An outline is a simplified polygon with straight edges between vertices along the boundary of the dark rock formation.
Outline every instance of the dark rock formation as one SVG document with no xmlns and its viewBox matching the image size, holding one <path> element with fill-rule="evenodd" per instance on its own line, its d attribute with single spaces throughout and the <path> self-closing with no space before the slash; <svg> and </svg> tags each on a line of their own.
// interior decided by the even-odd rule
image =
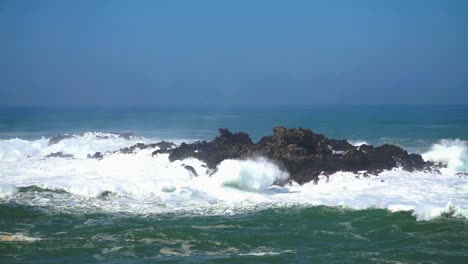
<svg viewBox="0 0 468 264">
<path fill-rule="evenodd" d="M 112 134 L 116 134 L 119 136 L 117 137 L 123 138 L 129 140 L 133 138 L 134 136 L 135 138 L 135 134 L 131 132 L 106 132 Z"/>
<path fill-rule="evenodd" d="M 314 133 L 310 130 L 301 128 L 295 129 L 289 129 L 282 127 L 273 128 L 274 135 L 263 137 L 256 145 L 245 132 L 232 133 L 226 129 L 220 129 L 219 134 L 215 139 L 209 142 L 204 141 L 188 144 L 182 143 L 179 147 L 162 150 L 152 154 L 169 153 L 169 161 L 181 160 L 193 157 L 205 162 L 209 168 L 214 169 L 222 161 L 226 159 L 240 159 L 259 156 L 266 157 L 277 162 L 280 167 L 290 172 L 290 179 L 302 184 L 311 181 L 317 181 L 320 174 L 328 175 L 338 171 L 348 171 L 352 172 L 365 171 L 371 174 L 378 174 L 384 170 L 400 167 L 406 170 L 422 170 L 428 168 L 434 164 L 424 161 L 419 154 L 411 154 L 397 146 L 387 144 L 382 146 L 376 147 L 368 145 L 363 145 L 356 147 L 344 140 L 327 139 L 324 135 Z"/>
<path fill-rule="evenodd" d="M 103 155 L 101 152 L 96 152 L 96 153 L 92 155 L 88 154 L 87 157 L 88 158 L 92 159 L 96 159 L 100 160 L 103 159 L 104 156 Z"/>
<path fill-rule="evenodd" d="M 184 167 L 188 172 L 189 170 L 189 173 L 193 176 L 197 177 L 198 175 L 196 171 L 192 166 L 188 165 L 184 165 Z"/>
<path fill-rule="evenodd" d="M 57 135 L 49 139 L 48 146 L 50 146 L 56 144 L 65 139 L 74 138 L 75 138 L 75 136 L 67 134 L 59 134 L 61 135 Z"/>
<path fill-rule="evenodd" d="M 150 148 L 154 148 L 158 147 L 158 148 L 163 150 L 177 146 L 175 144 L 171 142 L 161 141 L 162 142 L 154 143 L 150 144 L 138 143 L 132 146 L 124 148 L 119 150 L 119 152 L 126 154 L 132 153 L 136 151 L 134 150 L 141 150 Z"/>
<path fill-rule="evenodd" d="M 53 157 L 68 158 L 73 158 L 74 156 L 70 154 L 66 154 L 62 152 L 54 152 L 56 153 L 51 153 L 46 156 L 48 158 Z"/>
<path fill-rule="evenodd" d="M 117 151 L 109 152 L 106 153 L 118 153 L 129 154 L 133 153 L 138 150 L 142 150 L 150 148 L 154 148 L 159 147 L 160 149 L 153 152 L 153 154 L 161 150 L 165 152 L 168 148 L 172 148 L 176 146 L 174 143 L 165 141 L 160 141 L 162 142 L 154 143 L 150 144 L 138 143 L 129 147 L 123 148 Z M 99 152 L 94 153 L 93 155 L 89 154 L 86 156 L 89 158 L 101 159 L 103 158 L 103 154 Z"/>
<path fill-rule="evenodd" d="M 120 139 L 121 138 L 128 140 L 133 139 L 131 138 L 135 137 L 135 134 L 131 132 L 103 132 L 106 134 L 97 134 L 95 135 L 97 139 L 108 139 L 110 138 L 107 134 L 117 135 Z M 85 134 L 83 133 L 79 134 L 81 135 Z"/>
</svg>

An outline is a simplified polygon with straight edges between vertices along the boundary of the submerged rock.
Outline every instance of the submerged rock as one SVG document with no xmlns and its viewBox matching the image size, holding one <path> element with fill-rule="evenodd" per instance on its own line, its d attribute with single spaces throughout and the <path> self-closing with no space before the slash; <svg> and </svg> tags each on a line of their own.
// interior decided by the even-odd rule
<svg viewBox="0 0 468 264">
<path fill-rule="evenodd" d="M 71 158 L 75 157 L 71 154 L 67 154 L 62 152 L 54 152 L 56 153 L 51 153 L 45 156 L 48 158 L 53 157 L 67 158 Z"/>
<path fill-rule="evenodd" d="M 128 140 L 129 140 L 135 137 L 135 134 L 132 132 L 108 132 L 106 133 L 114 134 L 118 135 L 118 137 Z"/>
<path fill-rule="evenodd" d="M 65 139 L 75 138 L 75 136 L 67 134 L 59 134 L 61 135 L 57 135 L 49 139 L 48 146 L 50 146 L 56 144 Z"/>
<path fill-rule="evenodd" d="M 104 156 L 103 155 L 101 152 L 96 152 L 96 153 L 92 155 L 90 154 L 87 155 L 87 158 L 92 159 L 96 159 L 100 160 L 103 159 Z"/>
<path fill-rule="evenodd" d="M 164 150 L 170 148 L 172 148 L 176 146 L 175 144 L 171 142 L 161 141 L 162 142 L 154 143 L 150 144 L 138 143 L 132 146 L 124 148 L 119 150 L 120 153 L 127 154 L 135 152 L 137 150 L 141 150 L 150 148 L 154 148 L 158 147 L 160 150 Z"/>
<path fill-rule="evenodd" d="M 213 169 L 225 159 L 241 159 L 262 156 L 277 162 L 283 170 L 287 170 L 290 174 L 290 179 L 302 184 L 306 182 L 317 181 L 319 175 L 329 175 L 338 171 L 348 171 L 352 172 L 363 171 L 376 175 L 385 170 L 400 167 L 408 171 L 428 169 L 433 163 L 425 162 L 419 154 L 410 154 L 398 146 L 387 144 L 377 147 L 369 145 L 354 146 L 345 140 L 328 139 L 324 135 L 315 133 L 308 129 L 298 128 L 288 129 L 284 127 L 274 127 L 272 136 L 265 136 L 257 143 L 253 143 L 248 134 L 241 132 L 233 133 L 226 129 L 219 129 L 219 135 L 211 141 L 203 141 L 190 144 L 183 143 L 179 146 L 174 148 L 156 151 L 153 155 L 161 153 L 169 153 L 169 161 L 182 160 L 188 158 L 196 158 L 206 163 L 209 168 Z"/>
<path fill-rule="evenodd" d="M 184 167 L 188 172 L 189 170 L 190 175 L 196 177 L 198 176 L 198 174 L 194 168 L 193 167 L 193 166 L 188 165 L 184 165 Z"/>
<path fill-rule="evenodd" d="M 156 152 L 161 151 L 165 151 L 169 148 L 172 148 L 176 146 L 173 142 L 162 141 L 160 142 L 150 144 L 138 143 L 129 147 L 123 148 L 119 150 L 115 151 L 107 152 L 105 153 L 116 153 L 129 154 L 137 152 L 137 151 L 146 149 L 150 148 L 154 148 L 158 147 L 160 149 L 153 152 L 154 156 Z M 92 155 L 88 153 L 87 158 L 99 159 L 99 160 L 103 158 L 104 157 L 102 153 L 101 152 L 97 152 Z"/>
</svg>

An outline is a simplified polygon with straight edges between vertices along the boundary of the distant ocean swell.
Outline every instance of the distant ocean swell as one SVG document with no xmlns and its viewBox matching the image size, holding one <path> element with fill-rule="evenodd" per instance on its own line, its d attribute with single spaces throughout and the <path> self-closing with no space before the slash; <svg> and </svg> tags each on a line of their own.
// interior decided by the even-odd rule
<svg viewBox="0 0 468 264">
<path fill-rule="evenodd" d="M 201 161 L 193 159 L 169 162 L 167 155 L 151 156 L 155 148 L 136 151 L 132 154 L 111 153 L 113 151 L 139 143 L 150 143 L 162 140 L 100 132 L 89 132 L 71 136 L 51 145 L 48 137 L 36 140 L 12 139 L 0 140 L 0 203 L 14 203 L 41 207 L 53 210 L 68 211 L 122 212 L 140 214 L 156 214 L 173 213 L 185 215 L 228 215 L 265 209 L 295 206 L 305 207 L 322 205 L 355 209 L 381 208 L 391 211 L 410 211 L 417 220 L 430 220 L 443 215 L 466 218 L 468 214 L 468 179 L 464 172 L 468 172 L 468 148 L 465 142 L 458 140 L 442 140 L 421 155 L 425 159 L 443 164 L 447 167 L 438 172 L 408 172 L 398 169 L 384 172 L 379 176 L 364 177 L 350 173 L 340 172 L 328 177 L 323 176 L 318 184 L 310 183 L 301 186 L 294 183 L 282 187 L 271 184 L 288 178 L 288 174 L 271 161 L 261 157 L 249 160 L 224 160 L 213 175 Z M 87 155 L 97 152 L 105 153 L 102 160 L 88 159 Z M 59 152 L 74 156 L 63 158 L 46 157 L 50 154 Z M 197 175 L 183 167 L 192 165 Z M 185 140 L 179 140 L 174 143 L 180 143 Z"/>
</svg>

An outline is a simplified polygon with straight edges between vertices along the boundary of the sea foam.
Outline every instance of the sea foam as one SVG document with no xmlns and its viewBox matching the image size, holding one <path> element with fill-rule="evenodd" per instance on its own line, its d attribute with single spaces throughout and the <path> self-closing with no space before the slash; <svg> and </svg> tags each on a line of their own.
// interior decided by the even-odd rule
<svg viewBox="0 0 468 264">
<path fill-rule="evenodd" d="M 438 143 L 433 145 L 429 151 L 422 154 L 423 158 L 427 160 L 443 164 L 448 168 L 457 171 L 468 172 L 468 148 L 467 144 L 463 141 L 457 139 L 455 140 L 450 140 L 444 139 Z"/>
<path fill-rule="evenodd" d="M 149 139 L 135 136 L 129 137 L 121 137 L 119 133 L 97 132 L 86 132 L 81 134 L 71 135 L 71 137 L 65 138 L 54 144 L 50 144 L 50 139 L 46 138 L 43 138 L 35 140 L 27 140 L 15 138 L 11 139 L 0 140 L 0 160 L 15 161 L 30 157 L 44 157 L 50 154 L 59 152 L 71 155 L 76 158 L 86 158 L 88 154 L 92 154 L 99 152 L 113 151 L 139 143 L 151 143 L 159 141 L 161 139 Z M 182 140 L 178 140 L 174 142 L 179 142 Z"/>
<path fill-rule="evenodd" d="M 364 177 L 347 172 L 338 172 L 329 176 L 320 176 L 319 184 L 311 183 L 300 185 L 293 183 L 282 187 L 273 185 L 288 178 L 288 174 L 272 161 L 261 157 L 244 160 L 225 160 L 212 172 L 203 162 L 193 159 L 170 162 L 167 154 L 152 156 L 153 149 L 146 149 L 127 154 L 109 152 L 102 160 L 84 158 L 88 151 L 114 150 L 141 141 L 146 142 L 151 140 L 141 139 L 103 138 L 89 135 L 84 137 L 66 139 L 49 147 L 46 139 L 26 142 L 19 140 L 2 141 L 4 147 L 23 149 L 22 155 L 14 155 L 0 160 L 0 198 L 7 201 L 59 210 L 96 210 L 142 214 L 153 213 L 210 214 L 233 214 L 274 207 L 293 206 L 337 206 L 354 209 L 381 208 L 393 211 L 411 211 L 418 220 L 429 220 L 445 214 L 460 217 L 468 217 L 468 180 L 462 175 L 458 175 L 456 171 L 465 169 L 466 148 L 461 141 L 441 141 L 423 156 L 427 159 L 446 163 L 448 168 L 440 174 L 436 172 L 409 172 L 398 169 L 383 172 L 380 176 Z M 76 158 L 44 158 L 51 151 L 64 151 L 74 154 Z M 25 191 L 23 187 L 35 186 L 48 190 L 60 190 L 55 192 L 43 191 Z M 193 167 L 198 176 L 184 168 L 189 165 Z"/>
<path fill-rule="evenodd" d="M 264 158 L 256 158 L 258 159 L 240 160 L 225 160 L 219 164 L 218 169 L 213 178 L 221 182 L 223 186 L 238 188 L 242 190 L 248 190 L 259 191 L 268 189 L 275 181 L 283 181 L 288 179 L 289 174 L 279 169 L 277 165 Z"/>
</svg>

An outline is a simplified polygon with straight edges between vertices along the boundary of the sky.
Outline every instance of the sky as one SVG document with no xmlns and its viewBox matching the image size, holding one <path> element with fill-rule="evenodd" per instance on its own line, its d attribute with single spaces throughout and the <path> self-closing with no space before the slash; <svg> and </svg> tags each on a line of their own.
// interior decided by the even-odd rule
<svg viewBox="0 0 468 264">
<path fill-rule="evenodd" d="M 468 0 L 405 0 L 247 1 L 162 1 L 104 1 L 0 0 L 0 106 L 60 106 L 64 105 L 131 106 L 237 105 L 344 104 L 468 104 Z"/>
</svg>

